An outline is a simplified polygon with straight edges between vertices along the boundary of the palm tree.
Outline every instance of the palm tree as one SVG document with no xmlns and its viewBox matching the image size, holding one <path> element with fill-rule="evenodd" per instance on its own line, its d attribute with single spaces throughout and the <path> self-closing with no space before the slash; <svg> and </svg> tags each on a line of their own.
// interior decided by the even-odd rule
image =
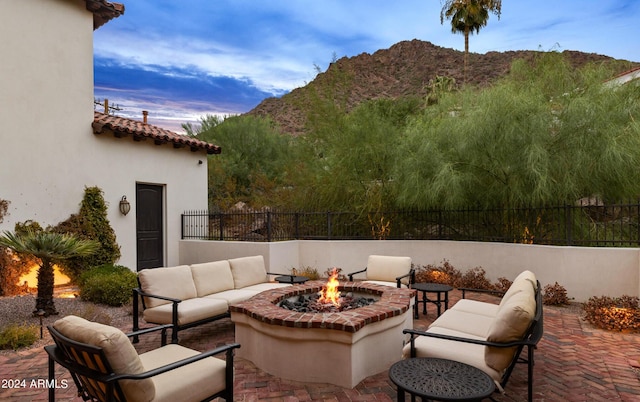
<svg viewBox="0 0 640 402">
<path fill-rule="evenodd" d="M 468 61 L 469 45 L 469 35 L 474 32 L 478 34 L 482 27 L 486 26 L 488 21 L 490 12 L 496 14 L 500 19 L 501 9 L 501 0 L 446 0 L 443 5 L 440 15 L 442 25 L 445 19 L 451 20 L 452 33 L 463 33 L 465 41 L 464 66 L 464 76 L 463 82 L 466 82 Z"/>
<path fill-rule="evenodd" d="M 34 314 L 43 311 L 45 316 L 58 314 L 55 307 L 53 298 L 54 276 L 54 263 L 73 257 L 90 255 L 98 249 L 98 243 L 91 240 L 82 240 L 73 235 L 56 233 L 48 231 L 36 231 L 29 229 L 23 233 L 18 235 L 5 231 L 0 238 L 0 245 L 8 248 L 18 253 L 28 254 L 38 258 L 40 262 L 37 278 L 38 282 L 38 292 Z"/>
</svg>

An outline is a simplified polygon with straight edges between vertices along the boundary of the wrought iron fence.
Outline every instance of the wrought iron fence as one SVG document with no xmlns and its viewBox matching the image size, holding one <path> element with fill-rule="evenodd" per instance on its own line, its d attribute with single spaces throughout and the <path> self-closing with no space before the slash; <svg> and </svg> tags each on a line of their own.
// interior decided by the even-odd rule
<svg viewBox="0 0 640 402">
<path fill-rule="evenodd" d="M 182 215 L 182 239 L 193 239 L 256 241 L 280 241 L 298 239 L 338 240 L 373 239 L 422 240 L 466 240 L 556 245 L 640 247 L 640 201 L 608 204 L 590 202 L 577 205 L 499 209 L 473 209 L 375 212 L 362 214 L 351 212 L 288 212 L 267 210 L 256 212 L 226 212 L 188 211 Z"/>
</svg>

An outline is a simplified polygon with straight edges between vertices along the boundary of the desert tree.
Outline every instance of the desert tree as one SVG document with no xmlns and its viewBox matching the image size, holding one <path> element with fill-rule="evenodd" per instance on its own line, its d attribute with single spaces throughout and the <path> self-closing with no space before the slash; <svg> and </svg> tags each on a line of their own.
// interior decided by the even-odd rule
<svg viewBox="0 0 640 402">
<path fill-rule="evenodd" d="M 591 65 L 575 70 L 560 53 L 543 53 L 533 62 L 515 61 L 508 76 L 489 88 L 478 90 L 469 88 L 443 96 L 408 127 L 400 150 L 404 157 L 398 160 L 395 177 L 398 182 L 398 202 L 403 207 L 461 208 L 477 206 L 486 208 L 515 207 L 530 205 L 574 203 L 580 198 L 596 196 L 604 200 L 619 200 L 640 195 L 640 113 L 640 93 L 637 81 L 613 89 L 602 83 L 615 74 L 606 64 Z"/>
</svg>

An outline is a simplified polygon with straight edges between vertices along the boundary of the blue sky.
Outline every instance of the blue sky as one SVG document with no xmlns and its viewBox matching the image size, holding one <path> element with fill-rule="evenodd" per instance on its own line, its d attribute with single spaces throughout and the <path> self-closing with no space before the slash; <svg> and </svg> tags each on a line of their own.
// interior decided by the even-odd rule
<svg viewBox="0 0 640 402">
<path fill-rule="evenodd" d="M 249 111 L 267 97 L 280 96 L 313 80 L 319 67 L 324 72 L 332 58 L 350 57 L 387 48 L 400 41 L 418 39 L 448 48 L 464 50 L 463 35 L 452 34 L 448 21 L 440 24 L 441 3 L 437 0 L 182 0 L 116 0 L 125 3 L 125 14 L 94 32 L 95 98 L 118 104 L 123 110 L 117 114 L 127 117 L 141 118 L 141 110 L 148 110 L 150 123 L 179 132 L 181 123 L 196 122 L 206 114 L 232 115 Z M 491 14 L 488 25 L 470 39 L 470 51 L 476 53 L 516 50 L 574 50 L 640 62 L 640 0 L 565 0 L 511 1 L 505 0 L 500 19 Z"/>
</svg>

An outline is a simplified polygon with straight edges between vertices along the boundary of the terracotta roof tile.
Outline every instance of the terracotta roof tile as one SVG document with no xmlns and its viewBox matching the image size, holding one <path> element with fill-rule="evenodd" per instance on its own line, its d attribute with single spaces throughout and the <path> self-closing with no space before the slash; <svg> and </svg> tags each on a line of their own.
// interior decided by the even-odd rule
<svg viewBox="0 0 640 402">
<path fill-rule="evenodd" d="M 159 127 L 135 120 L 106 114 L 96 111 L 94 114 L 94 121 L 92 125 L 94 134 L 112 133 L 115 137 L 120 138 L 131 136 L 134 141 L 140 141 L 148 139 L 153 140 L 156 145 L 172 144 L 174 148 L 188 148 L 193 152 L 204 150 L 209 154 L 218 154 L 222 151 L 219 146 L 212 144 L 170 131 Z"/>
<path fill-rule="evenodd" d="M 94 31 L 109 21 L 124 14 L 125 8 L 123 4 L 119 3 L 111 2 L 104 0 L 85 0 L 87 10 L 93 13 L 94 17 L 93 25 Z"/>
</svg>

